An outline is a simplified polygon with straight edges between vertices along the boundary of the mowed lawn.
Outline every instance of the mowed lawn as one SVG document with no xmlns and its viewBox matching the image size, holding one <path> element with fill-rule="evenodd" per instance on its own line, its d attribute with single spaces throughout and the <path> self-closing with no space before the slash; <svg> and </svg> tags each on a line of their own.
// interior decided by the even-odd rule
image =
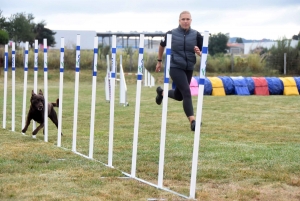
<svg viewBox="0 0 300 201">
<path fill-rule="evenodd" d="M 22 74 L 18 75 L 16 86 L 16 132 L 11 132 L 11 74 L 9 73 L 6 129 L 1 129 L 0 140 L 0 200 L 147 200 L 153 198 L 157 200 L 184 200 L 184 198 L 126 177 L 122 172 L 131 173 L 136 91 L 136 76 L 127 76 L 128 82 L 127 100 L 130 106 L 126 107 L 119 104 L 119 84 L 117 84 L 116 92 L 114 120 L 113 169 L 106 166 L 108 162 L 108 149 L 110 104 L 105 99 L 103 75 L 99 72 L 97 88 L 94 149 L 93 161 L 72 152 L 74 108 L 74 71 L 67 71 L 65 75 L 64 93 L 62 103 L 63 112 L 62 131 L 62 148 L 57 147 L 57 129 L 49 119 L 48 142 L 44 142 L 42 130 L 37 135 L 37 139 L 31 139 L 32 123 L 24 137 L 21 133 L 23 85 Z M 299 124 L 300 96 L 204 96 L 202 121 L 196 193 L 197 200 L 300 200 L 300 128 Z M 189 196 L 190 181 L 194 135 L 183 112 L 182 103 L 169 99 L 168 104 L 164 176 L 164 186 L 180 194 Z M 142 86 L 136 176 L 157 185 L 162 108 L 155 103 L 155 87 L 151 88 Z M 78 111 L 76 151 L 88 157 L 89 151 L 91 110 L 92 76 L 91 71 L 82 71 L 80 74 Z M 49 71 L 48 101 L 54 102 L 59 95 L 59 77 L 57 72 Z M 31 72 L 28 79 L 27 102 L 26 113 L 29 108 L 29 101 L 33 87 L 33 77 Z M 1 74 L 0 85 L 1 125 L 3 117 L 3 74 Z M 43 80 L 43 73 L 39 72 L 39 88 L 44 89 Z M 162 74 L 156 75 L 157 81 L 161 86 Z M 197 97 L 193 97 L 195 112 L 197 108 Z"/>
</svg>

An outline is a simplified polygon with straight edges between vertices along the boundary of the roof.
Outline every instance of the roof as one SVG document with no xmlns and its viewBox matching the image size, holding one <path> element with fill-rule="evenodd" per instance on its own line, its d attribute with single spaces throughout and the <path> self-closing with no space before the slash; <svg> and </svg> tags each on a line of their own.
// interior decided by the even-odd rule
<svg viewBox="0 0 300 201">
<path fill-rule="evenodd" d="M 244 43 L 227 43 L 227 46 L 230 47 L 237 47 L 244 48 Z"/>
<path fill-rule="evenodd" d="M 112 32 L 108 31 L 110 32 L 97 32 L 97 36 L 100 37 L 98 36 L 105 37 L 111 37 L 112 35 L 116 35 L 118 37 L 122 36 L 133 37 L 138 37 L 141 35 L 139 34 L 144 34 L 144 36 L 149 37 L 161 37 L 165 35 L 165 33 L 161 31 L 153 32 L 139 32 L 135 31 L 129 32 Z"/>
</svg>

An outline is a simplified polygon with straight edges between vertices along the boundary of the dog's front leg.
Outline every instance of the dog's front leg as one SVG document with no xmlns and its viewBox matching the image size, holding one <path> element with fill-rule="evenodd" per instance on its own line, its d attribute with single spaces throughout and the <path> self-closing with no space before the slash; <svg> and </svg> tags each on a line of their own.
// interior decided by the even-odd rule
<svg viewBox="0 0 300 201">
<path fill-rule="evenodd" d="M 56 128 L 58 128 L 58 120 L 56 112 L 53 108 L 53 106 L 50 112 L 49 117 L 54 124 L 55 124 Z M 63 136 L 62 132 L 61 135 L 62 136 Z"/>
<path fill-rule="evenodd" d="M 31 118 L 32 120 L 30 113 L 29 113 L 27 117 L 25 127 L 21 130 L 23 131 L 21 132 L 25 134 L 28 128 L 28 127 L 30 124 Z"/>
<path fill-rule="evenodd" d="M 38 133 L 38 131 L 44 127 L 44 123 L 41 123 L 32 133 L 33 137 L 34 136 Z"/>
</svg>

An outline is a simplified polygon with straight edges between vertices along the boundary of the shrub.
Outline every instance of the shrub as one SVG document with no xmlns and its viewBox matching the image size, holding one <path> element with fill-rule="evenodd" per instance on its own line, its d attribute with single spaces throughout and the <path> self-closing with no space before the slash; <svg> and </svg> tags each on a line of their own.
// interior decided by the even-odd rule
<svg viewBox="0 0 300 201">
<path fill-rule="evenodd" d="M 3 45 L 8 43 L 9 39 L 9 34 L 4 30 L 0 30 L 0 44 L 2 44 Z"/>
<path fill-rule="evenodd" d="M 234 67 L 234 72 L 244 72 L 248 73 L 250 72 L 254 73 L 258 73 L 263 71 L 265 65 L 261 58 L 258 54 L 249 54 L 249 55 L 241 57 L 237 57 L 235 58 Z"/>
<path fill-rule="evenodd" d="M 276 70 L 282 74 L 284 73 L 284 55 L 286 52 L 286 62 L 287 72 L 290 74 L 296 74 L 294 73 L 300 74 L 299 57 L 300 42 L 298 42 L 298 46 L 294 49 L 291 45 L 291 40 L 285 39 L 287 38 L 283 38 L 277 41 L 277 46 L 274 46 L 269 50 L 268 55 L 266 59 L 267 67 L 270 69 Z"/>
<path fill-rule="evenodd" d="M 210 56 L 209 54 L 207 61 L 206 71 L 209 72 L 213 73 L 216 72 L 220 72 L 224 73 L 227 72 L 231 72 L 231 65 L 230 56 L 229 56 L 222 54 L 217 54 L 214 56 Z"/>
</svg>

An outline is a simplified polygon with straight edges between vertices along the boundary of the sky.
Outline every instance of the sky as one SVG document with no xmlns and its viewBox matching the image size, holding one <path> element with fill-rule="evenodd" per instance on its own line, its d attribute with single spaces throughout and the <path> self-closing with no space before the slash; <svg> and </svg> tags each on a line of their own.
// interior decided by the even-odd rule
<svg viewBox="0 0 300 201">
<path fill-rule="evenodd" d="M 4 17 L 9 17 L 14 14 L 19 13 L 33 14 L 35 23 L 45 21 L 47 25 L 46 27 L 52 30 L 86 30 L 100 32 L 128 32 L 132 31 L 143 32 L 154 32 L 159 31 L 166 32 L 178 26 L 179 15 L 182 11 L 187 10 L 191 12 L 192 18 L 192 22 L 191 27 L 200 32 L 208 31 L 210 34 L 229 33 L 230 37 L 239 37 L 250 40 L 251 39 L 256 40 L 267 39 L 276 40 L 284 37 L 289 38 L 300 33 L 300 0 L 210 0 L 206 1 L 202 0 L 103 0 L 23 0 L 10 0 L 8 1 L 3 1 L 0 8 Z"/>
</svg>

